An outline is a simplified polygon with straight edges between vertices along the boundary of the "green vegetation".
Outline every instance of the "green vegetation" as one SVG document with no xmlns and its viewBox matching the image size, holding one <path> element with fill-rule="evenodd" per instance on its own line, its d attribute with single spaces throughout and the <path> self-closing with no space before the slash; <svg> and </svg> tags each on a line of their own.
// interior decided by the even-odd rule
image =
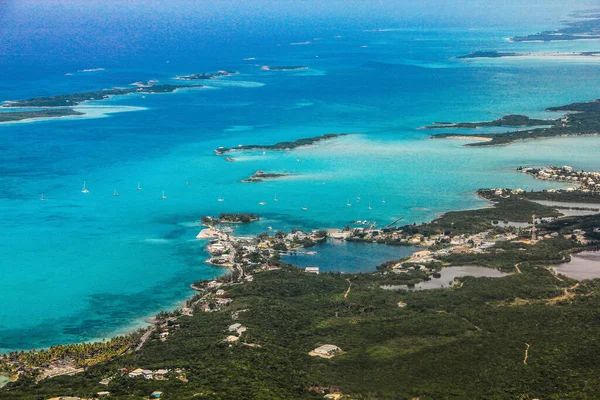
<svg viewBox="0 0 600 400">
<path fill-rule="evenodd" d="M 235 74 L 237 74 L 238 73 L 234 71 L 230 71 L 222 70 L 223 71 L 218 71 L 214 73 L 192 74 L 184 76 L 179 76 L 174 79 L 181 80 L 209 80 L 221 77 L 228 76 Z"/>
<path fill-rule="evenodd" d="M 435 125 L 426 127 L 426 129 L 436 129 L 459 128 L 465 128 L 494 127 L 523 127 L 528 126 L 551 125 L 555 124 L 556 121 L 550 120 L 534 119 L 521 115 L 507 115 L 493 121 L 484 122 L 462 123 L 446 123 L 436 122 Z M 485 135 L 477 135 L 480 136 L 487 136 Z"/>
<path fill-rule="evenodd" d="M 96 91 L 77 93 L 35 98 L 24 100 L 16 101 L 4 104 L 3 107 L 62 107 L 75 106 L 85 101 L 100 100 L 107 99 L 112 96 L 117 96 L 135 93 L 170 93 L 183 88 L 199 88 L 203 85 L 176 85 L 165 84 L 161 85 L 155 85 L 146 87 L 105 89 Z"/>
<path fill-rule="evenodd" d="M 530 192 L 523 192 L 521 196 L 529 200 L 540 200 L 560 202 L 586 203 L 595 204 L 600 204 L 600 194 L 596 192 L 584 192 L 575 190 L 577 191 L 556 191 L 552 192 L 548 191 Z"/>
<path fill-rule="evenodd" d="M 540 41 L 564 41 L 586 39 L 600 39 L 600 17 L 597 13 L 591 12 L 581 12 L 576 15 L 577 18 L 585 18 L 583 19 L 567 23 L 565 28 L 550 31 L 546 31 L 530 35 L 514 37 L 511 40 L 515 42 Z"/>
<path fill-rule="evenodd" d="M 270 179 L 274 179 L 282 177 L 289 176 L 289 174 L 285 173 L 268 173 L 261 170 L 258 170 L 248 178 L 243 180 L 241 180 L 241 182 L 246 183 L 251 183 L 264 182 L 264 180 Z"/>
<path fill-rule="evenodd" d="M 257 221 L 261 218 L 258 215 L 250 213 L 221 213 L 218 218 L 211 217 L 207 216 L 202 216 L 201 222 L 206 225 L 212 225 L 226 223 L 248 223 Z"/>
<path fill-rule="evenodd" d="M 448 253 L 437 260 L 403 264 L 402 274 L 392 268 L 402 260 L 386 262 L 371 274 L 308 273 L 280 262 L 277 255 L 259 249 L 248 256 L 249 264 L 213 282 L 196 282 L 197 294 L 185 304 L 193 313 L 178 311 L 159 315 L 157 327 L 139 351 L 132 350 L 140 339 L 140 333 L 104 344 L 60 346 L 47 352 L 12 353 L 11 357 L 29 366 L 43 366 L 55 358 L 75 360 L 75 367 L 86 367 L 82 373 L 38 380 L 35 372 L 26 374 L 0 391 L 0 399 L 42 399 L 62 395 L 89 397 L 100 391 L 108 391 L 113 399 L 145 399 L 154 391 L 164 392 L 163 399 L 301 399 L 322 398 L 325 393 L 340 392 L 354 399 L 528 399 L 593 398 L 600 390 L 598 354 L 600 350 L 600 326 L 589 322 L 600 318 L 600 279 L 578 282 L 548 271 L 549 265 L 567 262 L 571 253 L 598 247 L 597 242 L 587 243 L 573 234 L 575 229 L 585 230 L 587 239 L 600 240 L 600 215 L 553 220 L 538 225 L 538 235 L 545 238 L 532 244 L 519 239 L 496 242 L 494 246 L 482 252 Z M 404 226 L 400 229 L 423 233 L 473 233 L 493 229 L 495 220 L 528 221 L 533 213 L 540 217 L 556 217 L 558 211 L 527 200 L 531 193 L 501 189 L 477 191 L 479 195 L 493 203 L 493 207 L 445 214 L 429 224 Z M 451 288 L 425 291 L 393 290 L 396 285 L 412 286 L 451 265 L 477 265 L 496 268 L 512 274 L 502 278 L 459 278 Z M 309 356 L 309 351 L 324 344 L 335 344 L 344 351 L 330 359 Z M 127 376 L 136 369 L 169 370 L 164 380 Z M 259 218 L 252 214 L 221 214 L 217 220 L 240 222 Z M 247 328 L 233 343 L 224 343 L 234 322 Z M 0 363 L 4 371 L 15 373 L 14 364 Z M 161 337 L 161 329 L 169 329 L 168 337 Z M 279 230 L 272 238 L 287 236 Z M 246 281 L 244 274 L 252 274 L 252 281 Z M 314 235 L 324 239 L 325 230 Z M 274 270 L 265 269 L 265 265 L 280 267 Z M 264 232 L 263 241 L 271 237 Z"/>
<path fill-rule="evenodd" d="M 482 189 L 477 192 L 479 196 L 493 203 L 492 207 L 470 210 L 449 212 L 427 224 L 417 225 L 409 225 L 399 228 L 411 234 L 420 233 L 425 235 L 440 234 L 452 234 L 475 233 L 494 228 L 494 222 L 500 221 L 521 222 L 530 222 L 533 214 L 540 218 L 551 217 L 557 217 L 561 214 L 551 207 L 541 205 L 526 199 L 523 193 L 517 194 L 507 189 L 500 195 L 496 195 L 494 190 Z"/>
<path fill-rule="evenodd" d="M 585 231 L 588 238 L 595 240 L 600 240 L 600 214 L 593 215 L 563 218 L 544 224 L 540 227 L 546 230 L 563 234 L 569 234 L 575 230 L 578 229 Z"/>
<path fill-rule="evenodd" d="M 69 116 L 83 115 L 83 113 L 74 110 L 69 108 L 63 108 L 65 109 L 43 110 L 26 111 L 14 112 L 0 112 L 0 123 L 5 122 L 13 122 L 38 118 L 53 118 Z"/>
<path fill-rule="evenodd" d="M 494 121 L 475 123 L 460 123 L 431 126 L 427 129 L 454 128 L 469 128 L 499 126 L 523 126 L 552 125 L 548 127 L 542 127 L 498 134 L 483 134 L 471 135 L 475 138 L 482 138 L 490 140 L 467 144 L 467 146 L 489 146 L 510 144 L 516 141 L 564 136 L 596 135 L 600 133 L 600 100 L 590 102 L 576 103 L 563 106 L 547 108 L 546 111 L 564 112 L 569 113 L 563 118 L 552 121 L 531 119 L 525 116 L 510 115 Z M 434 139 L 458 137 L 468 137 L 469 135 L 450 133 L 452 134 L 441 134 L 430 136 Z"/>
<path fill-rule="evenodd" d="M 470 53 L 466 55 L 458 56 L 455 58 L 460 59 L 485 58 L 498 58 L 510 56 L 515 56 L 519 53 L 511 52 L 488 51 L 476 51 Z"/>
<path fill-rule="evenodd" d="M 477 265 L 491 267 L 510 272 L 515 270 L 514 265 L 548 265 L 564 263 L 570 261 L 569 254 L 574 251 L 580 250 L 586 247 L 570 239 L 558 238 L 540 241 L 533 245 L 525 244 L 518 242 L 500 242 L 488 252 L 484 253 L 456 253 L 445 256 L 442 261 L 455 265 Z"/>
<path fill-rule="evenodd" d="M 280 142 L 273 145 L 244 145 L 232 148 L 221 147 L 215 150 L 215 154 L 220 155 L 233 151 L 254 150 L 291 150 L 301 146 L 307 146 L 312 145 L 318 142 L 328 140 L 347 135 L 345 132 L 341 134 L 327 134 L 315 137 L 299 139 L 292 142 Z"/>
<path fill-rule="evenodd" d="M 546 257 L 540 254 L 561 250 L 564 245 L 556 243 L 520 266 L 522 273 L 502 278 L 462 278 L 462 284 L 452 289 L 415 292 L 381 290 L 379 286 L 386 283 L 386 273 L 363 275 L 324 274 L 315 275 L 288 268 L 257 274 L 253 282 L 226 287 L 234 302 L 222 311 L 179 318 L 180 328 L 163 343 L 155 334 L 141 350 L 89 368 L 82 374 L 49 379 L 37 384 L 25 379 L 10 385 L 0 393 L 0 397 L 15 400 L 71 394 L 87 396 L 106 389 L 114 399 L 143 399 L 155 390 L 164 391 L 164 399 L 208 398 L 285 399 L 315 398 L 315 391 L 338 390 L 356 399 L 419 399 L 516 398 L 527 399 L 592 398 L 600 391 L 599 370 L 595 355 L 600 351 L 600 327 L 589 322 L 600 318 L 600 283 L 591 280 L 573 289 L 574 282 L 568 279 L 558 280 L 542 266 Z M 183 368 L 188 382 L 175 379 L 152 381 L 119 374 L 119 368 Z M 310 350 L 327 342 L 343 348 L 343 354 L 328 360 L 307 356 Z M 228 345 L 222 342 L 233 321 L 248 327 L 238 343 Z M 107 387 L 98 383 L 101 379 L 115 375 Z M 526 344 L 530 345 L 526 364 L 524 360 Z M 572 295 L 561 298 L 570 287 Z M 239 319 L 231 321 L 236 311 Z"/>
</svg>

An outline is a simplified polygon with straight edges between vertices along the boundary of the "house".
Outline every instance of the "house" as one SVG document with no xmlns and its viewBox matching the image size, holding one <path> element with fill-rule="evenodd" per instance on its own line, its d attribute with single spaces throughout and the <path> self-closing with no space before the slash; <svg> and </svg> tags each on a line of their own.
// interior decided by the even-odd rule
<svg viewBox="0 0 600 400">
<path fill-rule="evenodd" d="M 228 327 L 228 331 L 231 332 L 236 332 L 242 325 L 240 323 L 237 323 L 233 324 Z"/>
<path fill-rule="evenodd" d="M 324 358 L 331 358 L 335 355 L 342 352 L 342 351 L 338 346 L 330 344 L 326 344 L 316 348 L 310 352 L 309 351 L 309 355 L 314 356 L 316 356 Z"/>
<path fill-rule="evenodd" d="M 212 280 L 214 281 L 210 281 L 207 285 L 207 288 L 210 289 L 215 288 L 221 285 L 220 284 L 220 283 L 216 281 Z"/>
<path fill-rule="evenodd" d="M 132 378 L 143 376 L 143 370 L 140 368 L 138 368 L 128 373 L 128 375 L 131 379 Z"/>
<path fill-rule="evenodd" d="M 151 393 L 149 397 L 151 399 L 160 399 L 162 396 L 163 392 L 157 391 L 155 391 Z"/>
<path fill-rule="evenodd" d="M 69 396 L 58 396 L 60 397 L 56 397 L 48 399 L 49 400 L 83 400 L 79 397 Z"/>
<path fill-rule="evenodd" d="M 113 378 L 111 377 L 107 377 L 109 378 L 102 379 L 99 383 L 99 384 L 107 386 L 112 380 Z"/>
<path fill-rule="evenodd" d="M 347 231 L 343 231 L 340 229 L 329 229 L 327 232 L 327 236 L 334 239 L 338 239 L 342 240 L 347 238 L 351 236 L 351 232 Z"/>
<path fill-rule="evenodd" d="M 165 369 L 159 369 L 155 371 L 154 372 L 153 374 L 155 379 L 164 379 L 164 378 L 169 372 L 169 370 Z"/>
<path fill-rule="evenodd" d="M 101 391 L 103 392 L 97 392 L 98 397 L 106 397 L 110 396 L 110 392 L 106 391 Z"/>
<path fill-rule="evenodd" d="M 319 267 L 306 267 L 305 269 L 305 273 L 306 272 L 312 273 L 319 274 Z"/>
<path fill-rule="evenodd" d="M 151 370 L 142 370 L 142 373 L 145 379 L 149 380 L 153 379 L 153 371 Z"/>
<path fill-rule="evenodd" d="M 239 341 L 239 337 L 237 336 L 231 335 L 229 336 L 223 340 L 223 342 L 231 344 L 231 343 L 235 343 L 235 342 Z"/>
<path fill-rule="evenodd" d="M 229 305 L 233 300 L 234 299 L 226 298 L 220 298 L 216 300 L 216 303 L 219 305 Z"/>
</svg>

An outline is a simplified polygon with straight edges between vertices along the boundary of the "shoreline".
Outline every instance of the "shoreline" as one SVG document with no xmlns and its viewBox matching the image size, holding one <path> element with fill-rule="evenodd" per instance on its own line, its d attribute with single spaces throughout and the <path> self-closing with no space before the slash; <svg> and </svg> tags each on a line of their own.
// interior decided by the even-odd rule
<svg viewBox="0 0 600 400">
<path fill-rule="evenodd" d="M 211 256 L 204 262 L 229 269 L 230 274 L 224 273 L 211 279 L 204 279 L 188 284 L 193 294 L 175 302 L 169 312 L 164 308 L 152 317 L 144 317 L 134 321 L 138 323 L 142 321 L 145 326 L 128 327 L 113 335 L 86 343 L 104 344 L 106 338 L 115 347 L 114 341 L 127 344 L 118 355 L 106 356 L 101 353 L 96 359 L 100 361 L 89 364 L 74 363 L 63 372 L 58 372 L 52 367 L 38 367 L 31 365 L 26 367 L 34 370 L 38 368 L 44 378 L 61 375 L 70 375 L 82 372 L 84 368 L 115 358 L 124 353 L 139 351 L 154 332 L 162 331 L 172 323 L 177 327 L 176 321 L 183 316 L 191 316 L 200 312 L 222 311 L 233 299 L 218 294 L 226 294 L 226 290 L 216 290 L 222 285 L 235 285 L 254 281 L 254 274 L 278 269 L 282 266 L 279 258 L 272 255 L 292 252 L 310 247 L 325 241 L 328 237 L 351 241 L 355 239 L 390 245 L 408 245 L 423 249 L 412 253 L 409 257 L 401 260 L 391 260 L 381 265 L 395 272 L 409 272 L 413 265 L 426 265 L 426 275 L 437 272 L 438 267 L 454 265 L 445 263 L 443 254 L 454 254 L 453 248 L 462 254 L 472 240 L 470 255 L 480 253 L 479 246 L 489 245 L 490 241 L 484 235 L 488 228 L 472 227 L 467 235 L 458 228 L 449 234 L 455 238 L 450 242 L 445 242 L 447 234 L 443 227 L 449 222 L 444 220 L 456 220 L 457 216 L 468 221 L 471 215 L 476 215 L 478 210 L 505 209 L 503 204 L 524 191 L 499 189 L 487 190 L 480 189 L 475 194 L 487 203 L 485 206 L 472 209 L 476 213 L 470 213 L 466 210 L 445 212 L 433 220 L 419 225 L 411 234 L 412 225 L 399 226 L 386 233 L 386 228 L 391 227 L 394 223 L 378 229 L 371 237 L 372 228 L 351 228 L 352 236 L 339 237 L 340 229 L 331 229 L 327 231 L 314 231 L 310 234 L 300 231 L 265 236 L 261 234 L 251 238 L 233 236 L 228 228 L 220 228 L 206 223 L 196 238 L 207 240 L 204 244 Z M 249 247 L 259 249 L 270 249 L 258 261 L 254 259 Z M 442 229 L 443 233 L 436 233 L 437 238 L 421 235 L 428 229 Z M 513 240 L 518 236 L 507 230 L 499 240 Z M 368 237 L 354 236 L 359 232 L 367 233 Z M 74 343 L 70 345 L 55 345 L 50 347 L 65 346 L 76 346 L 80 343 Z M 162 342 L 169 339 L 161 334 Z M 56 360 L 68 362 L 66 358 L 60 358 Z M 396 233 L 402 233 L 403 237 L 396 237 Z M 586 250 L 577 248 L 571 252 Z M 284 266 L 295 267 L 284 262 Z M 216 295 L 216 306 L 212 305 Z M 248 264 L 249 259 L 256 265 Z"/>
<path fill-rule="evenodd" d="M 429 136 L 429 139 L 435 139 L 433 140 L 444 139 L 472 140 L 476 142 L 476 143 L 469 143 L 462 145 L 466 147 L 494 147 L 507 146 L 516 143 L 530 141 L 532 141 L 572 138 L 581 137 L 593 137 L 600 136 L 600 132 L 596 133 L 576 134 L 566 134 L 524 138 L 519 138 L 501 143 L 488 143 L 494 141 L 494 139 L 485 137 L 464 135 L 441 134 Z M 483 143 L 477 143 L 478 142 L 485 142 Z"/>
<path fill-rule="evenodd" d="M 110 115 L 125 112 L 132 112 L 149 110 L 147 107 L 131 106 L 90 105 L 79 105 L 72 108 L 75 111 L 81 113 L 79 114 L 54 116 L 46 117 L 34 117 L 11 121 L 0 121 L 0 125 L 6 125 L 41 122 L 65 120 L 105 118 Z M 94 111 L 99 111 L 106 108 L 107 112 L 102 112 L 94 113 Z M 47 109 L 47 107 L 27 107 L 31 108 Z"/>
</svg>

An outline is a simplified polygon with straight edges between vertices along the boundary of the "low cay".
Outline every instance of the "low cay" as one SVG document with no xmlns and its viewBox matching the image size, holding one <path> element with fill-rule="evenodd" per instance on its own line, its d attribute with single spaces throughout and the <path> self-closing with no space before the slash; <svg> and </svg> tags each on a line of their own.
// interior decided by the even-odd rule
<svg viewBox="0 0 600 400">
<path fill-rule="evenodd" d="M 312 145 L 318 142 L 332 139 L 348 135 L 348 133 L 344 133 L 340 134 L 327 134 L 315 137 L 299 139 L 292 142 L 280 142 L 273 145 L 241 145 L 231 148 L 221 147 L 215 150 L 216 155 L 222 155 L 233 151 L 256 150 L 291 150 L 299 147 Z"/>
</svg>

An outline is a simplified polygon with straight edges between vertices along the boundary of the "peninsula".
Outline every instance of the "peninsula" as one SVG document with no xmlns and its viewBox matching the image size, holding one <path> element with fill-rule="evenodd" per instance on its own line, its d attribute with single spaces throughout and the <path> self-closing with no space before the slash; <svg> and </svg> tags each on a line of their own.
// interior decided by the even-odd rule
<svg viewBox="0 0 600 400">
<path fill-rule="evenodd" d="M 578 186 L 583 193 L 596 192 L 600 192 L 600 172 L 592 172 L 583 170 L 579 171 L 569 166 L 558 167 L 556 166 L 550 166 L 546 168 L 519 167 L 517 170 L 527 174 L 537 179 L 559 181 L 571 183 Z M 569 191 L 576 191 L 573 188 Z"/>
<path fill-rule="evenodd" d="M 546 108 L 546 111 L 567 113 L 564 117 L 554 120 L 531 119 L 522 115 L 509 115 L 493 121 L 483 122 L 439 123 L 424 128 L 427 129 L 443 129 L 493 127 L 529 127 L 529 129 L 495 134 L 483 134 L 469 135 L 452 133 L 431 135 L 431 139 L 452 138 L 471 138 L 479 142 L 470 143 L 466 146 L 485 146 L 506 145 L 517 141 L 567 136 L 575 136 L 598 135 L 600 131 L 600 99 L 590 102 L 574 103 L 563 106 Z"/>
<path fill-rule="evenodd" d="M 214 151 L 218 155 L 222 155 L 234 151 L 257 150 L 291 150 L 303 146 L 309 146 L 319 142 L 336 138 L 348 135 L 348 133 L 343 133 L 339 134 L 327 134 L 315 137 L 299 139 L 292 142 L 280 142 L 273 145 L 241 145 L 232 148 L 220 147 Z"/>
</svg>

